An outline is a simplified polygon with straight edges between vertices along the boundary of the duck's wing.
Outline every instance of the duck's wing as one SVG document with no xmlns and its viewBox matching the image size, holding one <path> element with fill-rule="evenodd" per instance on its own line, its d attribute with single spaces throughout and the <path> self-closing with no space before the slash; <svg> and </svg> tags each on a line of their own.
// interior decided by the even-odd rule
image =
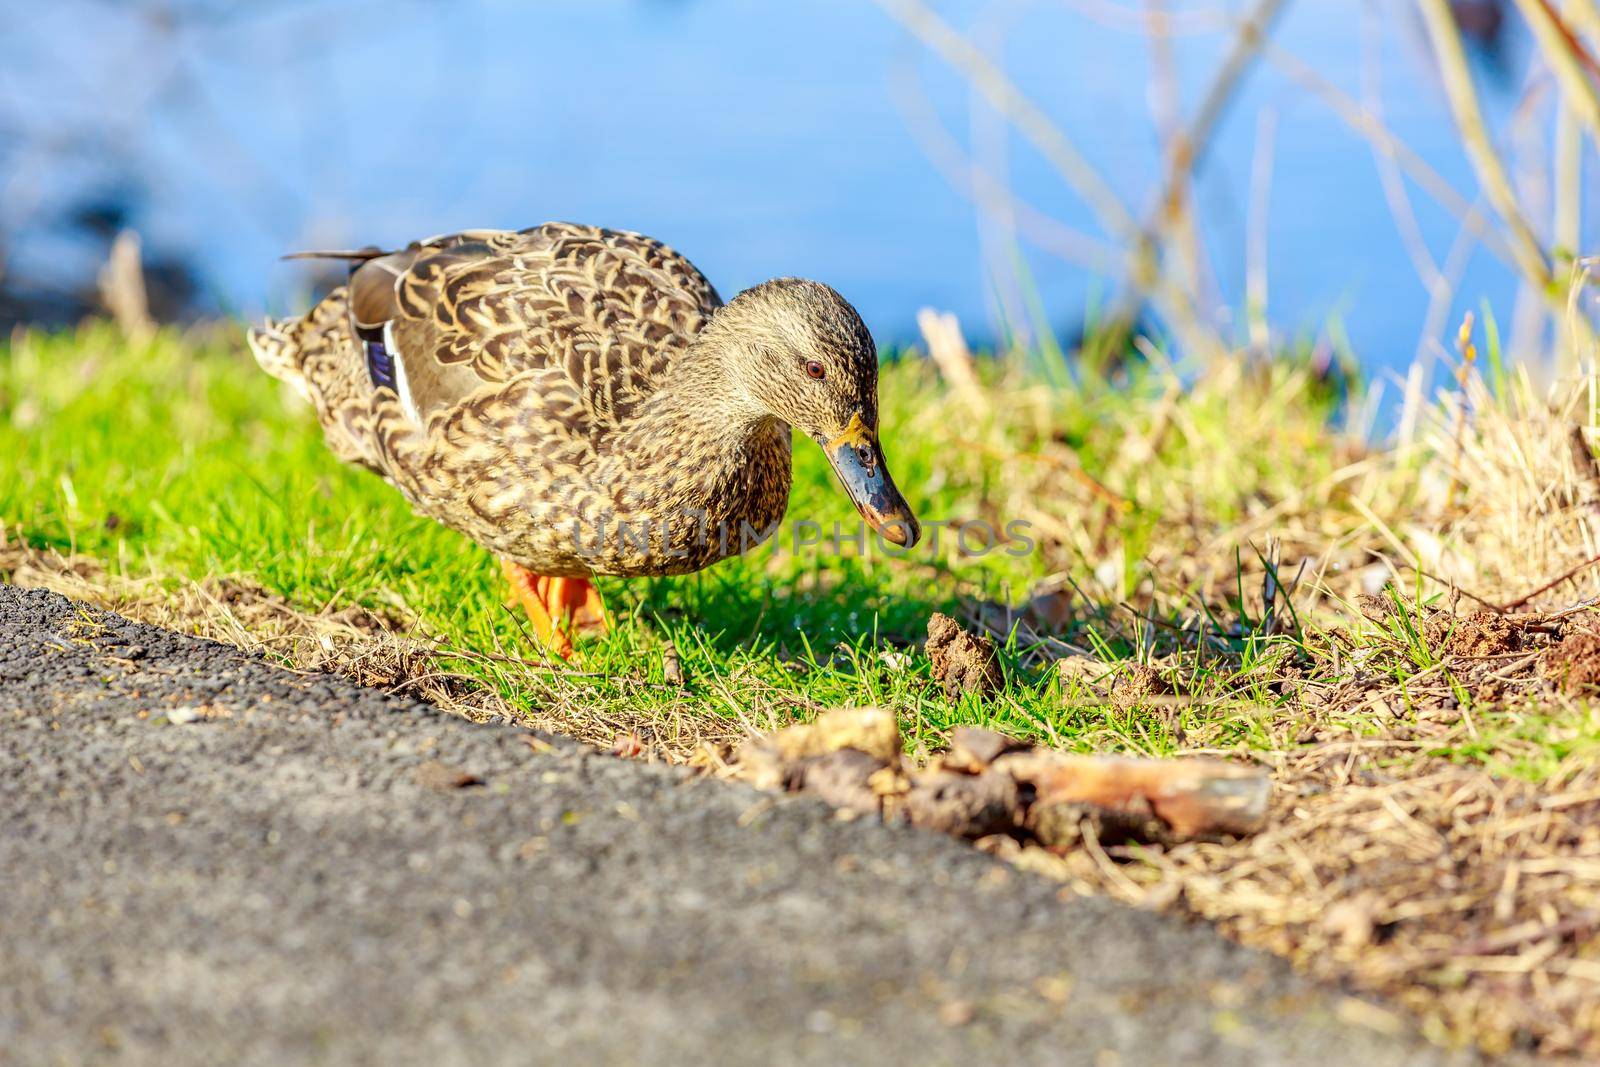
<svg viewBox="0 0 1600 1067">
<path fill-rule="evenodd" d="M 660 242 L 639 234 L 564 223 L 552 223 L 522 231 L 472 231 L 430 239 L 391 254 L 357 253 L 365 259 L 352 273 L 348 300 L 350 324 L 365 357 L 373 389 L 393 388 L 407 414 L 422 425 L 485 387 L 537 372 L 548 410 L 566 410 L 592 434 L 621 424 L 660 385 L 667 371 L 722 302 L 713 287 L 689 261 Z"/>
</svg>

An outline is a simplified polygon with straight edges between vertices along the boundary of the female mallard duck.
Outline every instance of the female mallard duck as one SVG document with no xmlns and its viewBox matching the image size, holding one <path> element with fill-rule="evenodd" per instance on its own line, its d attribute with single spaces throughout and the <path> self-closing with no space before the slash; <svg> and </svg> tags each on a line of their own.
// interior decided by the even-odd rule
<svg viewBox="0 0 1600 1067">
<path fill-rule="evenodd" d="M 569 655 L 571 630 L 604 629 L 605 617 L 589 577 L 685 574 L 740 552 L 777 530 L 791 485 L 791 426 L 819 441 L 863 518 L 895 545 L 915 544 L 919 526 L 890 476 L 877 438 L 876 349 L 858 313 L 831 287 L 807 280 L 776 279 L 747 290 L 725 305 L 697 268 L 667 246 L 644 235 L 555 222 L 520 232 L 472 231 L 420 241 L 400 250 L 304 254 L 353 260 L 350 279 L 298 319 L 266 323 L 250 332 L 250 345 L 263 369 L 292 385 L 314 405 L 330 448 L 342 459 L 374 470 L 402 492 L 416 509 L 495 551 L 540 640 L 557 655 Z"/>
</svg>

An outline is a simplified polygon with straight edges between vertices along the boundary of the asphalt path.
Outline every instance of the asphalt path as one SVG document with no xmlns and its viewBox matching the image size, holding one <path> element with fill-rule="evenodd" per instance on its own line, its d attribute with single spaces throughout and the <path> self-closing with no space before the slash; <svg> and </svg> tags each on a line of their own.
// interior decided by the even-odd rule
<svg viewBox="0 0 1600 1067">
<path fill-rule="evenodd" d="M 1208 927 L 1086 898 L 931 833 L 839 818 L 819 804 L 614 757 L 508 725 L 473 725 L 425 705 L 330 677 L 295 674 L 227 646 L 139 625 L 38 590 L 0 589 L 0 1063 L 333 1064 L 663 1063 L 1341 1064 L 1461 1063 L 1382 1023 L 1339 991 L 1301 981 L 1278 961 L 1227 942 Z"/>
</svg>

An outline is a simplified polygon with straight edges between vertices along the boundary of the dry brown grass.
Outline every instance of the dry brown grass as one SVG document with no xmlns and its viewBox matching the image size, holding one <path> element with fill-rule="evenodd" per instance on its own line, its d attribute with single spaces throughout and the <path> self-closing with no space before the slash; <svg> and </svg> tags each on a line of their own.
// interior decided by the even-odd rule
<svg viewBox="0 0 1600 1067">
<path fill-rule="evenodd" d="M 1522 1047 L 1592 1058 L 1600 1019 L 1600 777 L 1593 765 L 1575 765 L 1539 786 L 1416 754 L 1417 744 L 1351 737 L 1277 757 L 1273 829 L 1247 841 L 1079 851 L 1057 856 L 1033 848 L 1012 856 L 1020 864 L 1067 880 L 1077 892 L 1109 895 L 1136 905 L 1204 917 L 1244 943 L 1285 956 L 1306 972 L 1398 1001 L 1421 1018 L 1425 1034 L 1444 1044 L 1470 1037 L 1492 1052 Z"/>
<path fill-rule="evenodd" d="M 1545 389 L 1535 385 L 1526 369 L 1519 366 L 1495 393 L 1482 375 L 1469 372 L 1428 414 L 1419 448 L 1434 461 L 1424 466 L 1418 512 L 1400 527 L 1422 566 L 1468 590 L 1516 607 L 1564 605 L 1600 595 L 1600 511 L 1600 465 L 1594 455 L 1599 381 L 1593 373 L 1563 378 Z"/>
<path fill-rule="evenodd" d="M 1227 751 L 1272 765 L 1277 789 L 1272 830 L 1248 841 L 1080 850 L 1061 855 L 992 842 L 1019 863 L 1070 881 L 1076 890 L 1207 918 L 1242 941 L 1288 957 L 1305 970 L 1405 1004 L 1437 1041 L 1591 1058 L 1600 1055 L 1600 721 L 1591 699 L 1600 680 L 1600 544 L 1600 472 L 1590 443 L 1597 427 L 1595 372 L 1541 390 L 1521 371 L 1493 389 L 1470 364 L 1427 414 L 1416 440 L 1376 452 L 1347 441 L 1339 462 L 1318 473 L 1292 461 L 1240 478 L 1244 456 L 1285 442 L 1278 427 L 1228 405 L 1260 403 L 1260 389 L 1239 388 L 1238 375 L 1277 373 L 1239 361 L 1219 368 L 1125 442 L 1116 461 L 1087 481 L 1066 444 L 1040 438 L 1002 504 L 1061 532 L 1051 544 L 1065 576 L 1080 561 L 1121 551 L 1127 511 L 1146 507 L 1174 517 L 1143 559 L 1153 580 L 1131 587 L 1106 568 L 1063 605 L 1019 615 L 1044 640 L 1091 621 L 1122 633 L 1145 667 L 1115 669 L 1074 696 L 1116 704 L 1121 691 L 1179 715 L 1199 701 L 1214 712 L 1245 701 L 1250 673 L 1293 698 L 1260 713 L 1267 750 L 1245 754 L 1227 740 L 1226 715 L 1184 717 L 1184 749 L 1196 753 Z M 1250 668 L 1223 648 L 1240 588 L 1260 593 L 1258 623 L 1295 572 L 1302 645 Z M 1234 547 L 1271 537 L 1275 548 L 1233 567 Z M 1213 462 L 1149 462 L 1165 446 Z M 970 618 L 1001 630 L 995 608 L 977 604 Z M 1041 658 L 1071 652 L 1071 639 L 1042 643 Z M 1222 408 L 1196 420 L 1194 401 Z"/>
</svg>

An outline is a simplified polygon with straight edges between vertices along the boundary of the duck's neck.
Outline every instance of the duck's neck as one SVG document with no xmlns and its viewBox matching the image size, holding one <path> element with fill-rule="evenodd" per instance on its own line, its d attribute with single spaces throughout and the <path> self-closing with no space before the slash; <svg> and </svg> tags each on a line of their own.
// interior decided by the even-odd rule
<svg viewBox="0 0 1600 1067">
<path fill-rule="evenodd" d="M 640 480 L 658 487 L 670 507 L 706 511 L 719 519 L 775 521 L 781 518 L 790 487 L 790 427 L 763 409 L 742 385 L 734 365 L 735 351 L 717 331 L 707 330 L 672 364 L 666 379 L 638 419 L 623 446 L 627 464 L 644 477 Z"/>
<path fill-rule="evenodd" d="M 778 423 L 747 391 L 736 368 L 736 352 L 719 331 L 708 329 L 699 336 L 686 352 L 675 360 L 658 394 L 659 408 L 678 425 L 695 427 L 705 434 L 731 445 Z"/>
</svg>

